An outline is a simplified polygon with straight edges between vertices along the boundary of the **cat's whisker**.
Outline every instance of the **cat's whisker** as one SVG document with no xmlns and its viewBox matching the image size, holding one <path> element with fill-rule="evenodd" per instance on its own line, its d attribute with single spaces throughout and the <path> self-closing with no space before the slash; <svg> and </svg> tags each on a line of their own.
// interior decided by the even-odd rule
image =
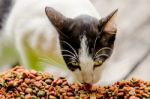
<svg viewBox="0 0 150 99">
<path fill-rule="evenodd" d="M 76 60 L 77 58 L 71 55 L 70 55 L 65 54 L 61 56 L 67 57 L 71 57 L 71 58 Z"/>
<path fill-rule="evenodd" d="M 56 65 L 61 67 L 62 66 L 66 66 L 60 62 L 53 59 L 54 58 L 46 57 L 40 57 L 38 58 L 39 62 L 38 63 L 42 65 L 45 64 L 43 65 L 47 64 L 51 65 L 56 66 Z"/>
<path fill-rule="evenodd" d="M 95 53 L 94 57 L 96 57 L 98 53 L 104 50 L 111 50 L 112 52 L 112 49 L 108 47 L 103 47 L 105 48 L 102 48 Z"/>
<path fill-rule="evenodd" d="M 77 58 L 78 56 L 78 55 L 76 51 L 72 46 L 72 44 L 71 46 L 68 42 L 64 41 L 60 41 L 66 44 L 72 49 L 76 56 Z"/>
<path fill-rule="evenodd" d="M 93 58 L 97 58 L 102 56 L 109 57 L 111 55 L 105 54 L 101 54 L 96 56 Z"/>
<path fill-rule="evenodd" d="M 63 52 L 67 52 L 74 56 L 75 57 L 77 57 L 75 54 L 68 50 L 60 50 Z"/>
</svg>

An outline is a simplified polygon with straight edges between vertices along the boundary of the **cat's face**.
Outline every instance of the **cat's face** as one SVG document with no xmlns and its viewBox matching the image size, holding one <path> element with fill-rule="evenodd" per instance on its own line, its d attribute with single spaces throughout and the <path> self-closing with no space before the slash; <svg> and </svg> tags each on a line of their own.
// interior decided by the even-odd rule
<svg viewBox="0 0 150 99">
<path fill-rule="evenodd" d="M 95 83 L 99 81 L 102 69 L 102 65 L 110 56 L 112 52 L 116 33 L 117 29 L 116 29 L 114 21 L 116 14 L 117 10 L 115 11 L 105 18 L 99 20 L 90 16 L 85 15 L 79 16 L 73 19 L 67 18 L 52 8 L 48 7 L 46 10 L 47 15 L 52 24 L 54 25 L 57 30 L 59 34 L 59 38 L 61 49 L 62 55 L 67 66 L 70 71 L 72 71 L 75 76 L 79 82 L 84 83 Z"/>
</svg>

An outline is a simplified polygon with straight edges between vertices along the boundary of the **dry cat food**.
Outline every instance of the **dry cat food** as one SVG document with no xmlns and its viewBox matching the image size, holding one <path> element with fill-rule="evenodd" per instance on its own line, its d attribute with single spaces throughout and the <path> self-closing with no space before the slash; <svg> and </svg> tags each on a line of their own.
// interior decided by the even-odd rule
<svg viewBox="0 0 150 99">
<path fill-rule="evenodd" d="M 119 81 L 110 86 L 93 86 L 86 84 L 78 84 L 76 83 L 72 84 L 68 84 L 67 80 L 65 78 L 61 77 L 54 79 L 52 75 L 48 73 L 43 73 L 32 70 L 30 71 L 26 70 L 21 67 L 16 67 L 4 73 L 0 74 L 0 99 L 150 99 L 150 82 L 147 82 L 142 80 L 132 79 L 128 81 Z"/>
</svg>

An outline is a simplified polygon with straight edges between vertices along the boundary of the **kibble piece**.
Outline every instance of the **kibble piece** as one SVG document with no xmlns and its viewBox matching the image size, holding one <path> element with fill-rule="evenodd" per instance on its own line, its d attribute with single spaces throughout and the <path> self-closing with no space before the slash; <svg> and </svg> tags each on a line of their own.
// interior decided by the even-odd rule
<svg viewBox="0 0 150 99">
<path fill-rule="evenodd" d="M 30 92 L 31 94 L 33 90 L 30 88 L 26 88 L 25 92 L 29 94 Z"/>
<path fill-rule="evenodd" d="M 28 95 L 25 95 L 25 99 L 31 99 L 31 95 L 30 94 L 26 94 Z"/>
<path fill-rule="evenodd" d="M 58 99 L 54 96 L 50 95 L 49 98 L 50 99 Z"/>
<path fill-rule="evenodd" d="M 32 94 L 31 99 L 38 99 L 38 97 L 34 95 L 33 96 Z"/>
<path fill-rule="evenodd" d="M 80 84 L 76 83 L 70 84 L 68 82 L 64 77 L 54 78 L 51 74 L 47 73 L 37 72 L 32 70 L 30 71 L 26 70 L 21 67 L 16 67 L 4 73 L 0 73 L 0 99 L 150 99 L 150 82 L 142 81 L 144 80 L 133 79 L 125 81 L 126 80 L 119 81 L 110 86 L 96 86 L 88 84 Z"/>
<path fill-rule="evenodd" d="M 130 96 L 129 99 L 137 99 L 137 97 L 135 96 Z"/>
<path fill-rule="evenodd" d="M 51 79 L 47 79 L 46 78 L 45 83 L 50 84 L 51 84 L 52 80 Z"/>
<path fill-rule="evenodd" d="M 38 97 L 42 97 L 45 96 L 45 92 L 43 91 L 39 91 L 37 94 Z"/>
</svg>

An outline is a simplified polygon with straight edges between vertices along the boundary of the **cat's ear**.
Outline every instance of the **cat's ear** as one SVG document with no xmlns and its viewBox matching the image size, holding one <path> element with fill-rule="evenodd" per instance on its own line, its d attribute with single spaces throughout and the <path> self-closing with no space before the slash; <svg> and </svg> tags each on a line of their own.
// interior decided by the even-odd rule
<svg viewBox="0 0 150 99">
<path fill-rule="evenodd" d="M 106 17 L 101 19 L 100 22 L 100 24 L 103 30 L 103 32 L 111 34 L 115 34 L 117 31 L 116 22 L 116 18 L 118 10 L 117 8 L 116 10 L 111 13 Z"/>
<path fill-rule="evenodd" d="M 100 26 L 99 24 L 100 28 L 99 26 L 100 32 L 101 33 L 100 36 L 101 37 L 100 41 L 103 46 L 108 46 L 113 47 L 113 45 L 114 43 L 117 30 L 116 23 L 116 17 L 118 10 L 118 9 L 114 11 L 106 17 L 101 19 L 100 22 Z"/>
<path fill-rule="evenodd" d="M 62 14 L 54 9 L 50 7 L 46 7 L 45 10 L 47 16 L 51 23 L 53 24 L 57 31 L 64 32 L 62 31 L 67 29 L 67 26 L 68 28 L 70 24 L 72 20 L 72 19 L 67 18 Z"/>
</svg>

